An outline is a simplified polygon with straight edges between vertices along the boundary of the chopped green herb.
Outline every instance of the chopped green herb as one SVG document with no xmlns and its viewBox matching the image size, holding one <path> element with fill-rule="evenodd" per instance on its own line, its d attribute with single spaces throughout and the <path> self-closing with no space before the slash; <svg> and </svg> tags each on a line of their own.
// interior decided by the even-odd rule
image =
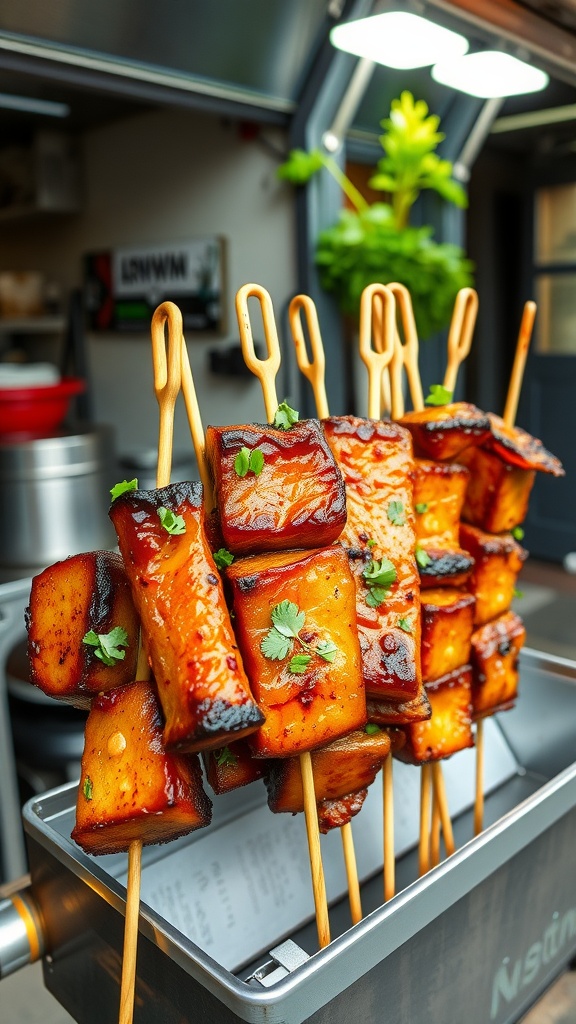
<svg viewBox="0 0 576 1024">
<path fill-rule="evenodd" d="M 287 430 L 299 420 L 299 413 L 288 405 L 286 401 L 283 401 L 278 407 L 275 413 L 273 423 L 274 426 L 283 430 Z"/>
<path fill-rule="evenodd" d="M 424 404 L 435 406 L 441 406 L 449 403 L 452 401 L 453 393 L 440 384 L 434 384 L 430 386 L 428 398 L 427 396 Z"/>
<path fill-rule="evenodd" d="M 333 662 L 338 651 L 338 649 L 332 641 L 320 641 L 316 647 L 316 653 L 324 660 L 331 663 Z"/>
<path fill-rule="evenodd" d="M 136 477 L 130 481 L 125 480 L 115 485 L 110 489 L 111 499 L 113 501 L 124 493 L 138 489 L 138 481 Z"/>
<path fill-rule="evenodd" d="M 421 568 L 426 568 L 430 564 L 432 560 L 429 554 L 421 547 L 417 547 L 415 550 L 415 556 L 417 564 Z"/>
<path fill-rule="evenodd" d="M 520 599 L 524 597 L 524 592 L 516 588 L 513 588 L 513 597 L 516 599 Z"/>
<path fill-rule="evenodd" d="M 403 617 L 399 619 L 398 624 L 399 628 L 408 633 L 413 633 L 413 627 L 411 621 L 407 618 Z"/>
<path fill-rule="evenodd" d="M 417 503 L 415 506 L 415 511 L 419 514 L 423 514 L 427 512 L 429 507 L 428 503 Z"/>
<path fill-rule="evenodd" d="M 265 461 L 263 452 L 257 448 L 251 451 L 249 459 L 249 471 L 253 472 L 255 476 L 259 476 L 264 466 Z"/>
<path fill-rule="evenodd" d="M 173 511 L 162 506 L 158 508 L 157 513 L 163 528 L 171 535 L 177 536 L 185 534 L 186 528 L 184 520 L 182 516 L 176 515 Z"/>
<path fill-rule="evenodd" d="M 524 529 L 520 526 L 516 526 L 511 532 L 514 539 L 519 542 L 522 541 L 525 535 Z"/>
<path fill-rule="evenodd" d="M 312 656 L 307 654 L 297 654 L 291 658 L 288 668 L 289 672 L 296 674 L 301 674 L 305 673 L 312 658 Z"/>
<path fill-rule="evenodd" d="M 403 502 L 399 500 L 394 500 L 389 503 L 387 511 L 387 517 L 392 524 L 396 526 L 401 526 L 405 525 L 405 515 Z"/>
<path fill-rule="evenodd" d="M 285 600 L 274 607 L 271 611 L 271 617 L 273 625 L 261 642 L 260 648 L 265 657 L 275 660 L 283 660 L 292 650 L 294 639 L 304 650 L 307 655 L 294 655 L 289 665 L 289 671 L 299 674 L 305 671 L 313 656 L 317 655 L 327 662 L 333 662 L 338 651 L 336 645 L 330 640 L 321 641 L 314 647 L 302 639 L 299 634 L 305 623 L 305 612 L 301 612 L 295 603 Z"/>
<path fill-rule="evenodd" d="M 238 763 L 238 757 L 230 750 L 228 745 L 213 752 L 217 765 L 220 767 L 230 766 L 235 767 Z"/>
<path fill-rule="evenodd" d="M 395 566 L 388 558 L 384 557 L 379 561 L 373 559 L 363 571 L 363 577 L 367 585 L 386 588 L 395 582 L 397 576 Z"/>
<path fill-rule="evenodd" d="M 213 554 L 214 561 L 218 569 L 222 570 L 231 565 L 234 560 L 234 555 L 225 548 L 221 548 Z"/>
<path fill-rule="evenodd" d="M 262 471 L 265 461 L 263 452 L 257 448 L 251 451 L 247 448 L 243 446 L 238 453 L 234 462 L 234 468 L 237 475 L 242 478 L 246 476 L 249 471 L 258 477 Z"/>
<path fill-rule="evenodd" d="M 389 595 L 389 589 L 377 587 L 370 587 L 369 591 L 365 599 L 367 604 L 371 607 L 379 607 L 386 600 Z"/>
<path fill-rule="evenodd" d="M 89 776 L 86 776 L 83 785 L 82 790 L 84 798 L 88 801 L 92 800 L 93 792 L 93 785 L 92 781 Z"/>
<path fill-rule="evenodd" d="M 87 645 L 95 648 L 94 653 L 106 666 L 113 667 L 117 661 L 125 659 L 125 652 L 119 648 L 129 646 L 127 632 L 121 627 L 116 627 L 106 634 L 98 634 L 92 630 L 86 633 L 83 638 L 82 642 Z"/>
<path fill-rule="evenodd" d="M 377 545 L 377 541 L 371 538 L 367 542 L 366 546 L 370 549 Z"/>
<path fill-rule="evenodd" d="M 365 733 L 369 735 L 375 734 L 381 731 L 380 727 L 375 723 L 368 722 L 365 727 Z"/>
</svg>

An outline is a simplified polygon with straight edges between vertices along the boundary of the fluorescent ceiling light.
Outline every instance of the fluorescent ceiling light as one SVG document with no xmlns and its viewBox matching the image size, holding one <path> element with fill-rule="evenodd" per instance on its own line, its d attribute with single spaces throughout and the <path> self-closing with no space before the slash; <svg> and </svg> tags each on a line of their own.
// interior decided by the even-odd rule
<svg viewBox="0 0 576 1024">
<path fill-rule="evenodd" d="M 29 97 L 0 93 L 0 107 L 4 109 L 9 109 L 28 113 L 32 113 L 62 118 L 69 116 L 70 112 L 70 108 L 67 104 Z"/>
<path fill-rule="evenodd" d="M 500 51 L 481 51 L 435 65 L 431 71 L 433 79 L 440 83 L 479 98 L 498 98 L 540 91 L 549 84 L 549 76 L 543 71 Z"/>
<path fill-rule="evenodd" d="M 353 54 L 396 69 L 408 69 L 430 65 L 466 54 L 469 45 L 464 36 L 442 27 L 414 14 L 395 11 L 341 24 L 331 29 L 330 40 L 335 47 Z"/>
</svg>

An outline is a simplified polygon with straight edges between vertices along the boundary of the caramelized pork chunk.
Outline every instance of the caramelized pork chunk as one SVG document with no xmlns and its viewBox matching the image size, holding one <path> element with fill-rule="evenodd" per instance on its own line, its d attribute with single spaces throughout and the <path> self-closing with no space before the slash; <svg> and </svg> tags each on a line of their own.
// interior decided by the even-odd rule
<svg viewBox="0 0 576 1024">
<path fill-rule="evenodd" d="M 472 697 L 474 718 L 478 718 L 511 708 L 516 701 L 519 674 L 518 669 L 519 653 L 525 641 L 525 628 L 519 616 L 510 611 L 476 630 L 472 636 L 472 666 L 473 676 Z"/>
<path fill-rule="evenodd" d="M 415 459 L 414 482 L 415 531 L 418 544 L 425 549 L 429 546 L 436 549 L 452 550 L 459 547 L 459 527 L 461 514 L 470 474 L 465 467 L 456 463 L 440 463 L 429 460 Z"/>
<path fill-rule="evenodd" d="M 470 662 L 471 639 L 473 628 L 475 597 L 468 592 L 452 588 L 439 588 L 425 591 L 422 596 L 422 669 L 424 682 L 430 682 Z"/>
<path fill-rule="evenodd" d="M 367 699 L 367 705 L 368 721 L 384 727 L 395 727 L 399 732 L 402 725 L 429 719 L 431 714 L 431 707 L 426 693 L 425 686 L 421 682 L 418 694 L 414 699 L 404 702 L 400 701 Z"/>
<path fill-rule="evenodd" d="M 254 758 L 248 742 L 244 739 L 217 750 L 201 752 L 208 783 L 216 795 L 221 795 L 263 778 L 266 768 L 266 761 Z"/>
<path fill-rule="evenodd" d="M 236 634 L 253 691 L 266 716 L 266 721 L 249 743 L 257 757 L 286 757 L 319 747 L 363 725 L 367 718 L 355 610 L 355 585 L 349 569 L 347 556 L 340 546 L 320 550 L 270 553 L 233 562 L 226 571 L 233 595 Z"/>
<path fill-rule="evenodd" d="M 464 520 L 490 533 L 502 533 L 512 529 L 524 521 L 527 515 L 529 499 L 535 477 L 535 471 L 519 467 L 502 460 L 499 455 L 483 447 L 468 449 L 460 455 L 461 461 L 466 464 L 470 471 L 470 479 L 462 512 L 462 516 Z"/>
<path fill-rule="evenodd" d="M 553 455 L 543 446 L 541 441 L 519 427 L 506 425 L 503 419 L 492 413 L 488 413 L 491 435 L 487 440 L 485 446 L 496 453 L 504 461 L 521 469 L 538 471 L 557 476 L 564 476 L 565 472 L 559 459 Z"/>
<path fill-rule="evenodd" d="M 108 551 L 96 551 L 72 556 L 47 568 L 33 579 L 29 606 L 26 613 L 31 682 L 50 696 L 66 701 L 78 707 L 87 708 L 95 694 L 134 680 L 138 650 L 139 620 L 132 598 L 130 584 L 119 555 Z M 107 648 L 98 643 L 97 636 L 107 637 L 114 630 L 122 630 L 114 633 Z M 83 642 L 88 633 L 92 642 Z M 114 649 L 113 658 L 107 651 Z"/>
<path fill-rule="evenodd" d="M 374 698 L 405 703 L 418 697 L 421 685 L 420 660 L 420 588 L 415 556 L 416 541 L 414 524 L 411 438 L 409 433 L 396 423 L 369 421 L 349 416 L 330 418 L 324 422 L 326 436 L 344 476 L 346 487 L 348 520 L 339 541 L 347 552 L 357 589 L 357 613 L 364 679 L 367 693 Z"/>
<path fill-rule="evenodd" d="M 206 454 L 214 484 L 224 545 L 234 554 L 247 554 L 265 551 L 328 546 L 337 539 L 347 521 L 344 484 L 318 420 L 297 421 L 288 431 L 267 425 L 247 425 L 231 427 L 208 427 L 206 433 Z"/>
<path fill-rule="evenodd" d="M 387 733 L 374 727 L 376 731 L 367 733 L 363 730 L 358 730 L 316 751 L 311 754 L 315 793 L 317 802 L 339 798 L 368 786 L 372 783 L 391 749 L 391 742 Z M 304 810 L 304 799 L 299 758 L 286 758 L 269 762 L 266 780 L 269 807 L 274 812 L 286 812 L 297 813 Z"/>
<path fill-rule="evenodd" d="M 481 444 L 490 435 L 490 424 L 487 415 L 473 405 L 461 401 L 441 406 L 429 407 L 421 411 L 415 411 L 405 414 L 400 421 L 412 434 L 415 454 L 424 458 L 429 458 L 438 461 L 454 461 L 465 448 Z"/>
<path fill-rule="evenodd" d="M 335 828 L 340 828 L 350 822 L 352 818 L 358 814 L 362 807 L 368 793 L 366 788 L 337 799 L 329 800 L 323 800 L 318 803 L 318 820 L 319 830 L 323 835 Z"/>
<path fill-rule="evenodd" d="M 147 682 L 137 682 L 95 697 L 87 719 L 75 824 L 71 838 L 88 853 L 98 855 L 126 851 L 134 839 L 146 844 L 167 842 L 208 824 L 211 817 L 211 803 L 202 788 L 198 757 L 168 754 L 162 748 L 162 719 L 154 685 Z"/>
<path fill-rule="evenodd" d="M 428 721 L 413 724 L 405 727 L 406 743 L 396 754 L 399 759 L 415 764 L 419 764 L 442 759 L 473 745 L 472 724 L 472 673 L 470 665 L 466 665 L 425 686 L 432 709 L 432 715 Z"/>
<path fill-rule="evenodd" d="M 220 577 L 204 534 L 204 515 L 201 484 L 183 481 L 158 490 L 126 492 L 114 501 L 109 512 L 118 534 L 120 548 L 131 584 L 134 601 L 140 613 L 149 660 L 155 677 L 165 718 L 164 743 L 168 749 L 190 751 L 219 748 L 256 730 L 263 721 L 263 715 L 252 697 L 230 621 Z"/>
<path fill-rule="evenodd" d="M 444 586 L 453 588 L 463 586 L 469 579 L 474 566 L 474 559 L 470 552 L 456 546 L 451 550 L 446 550 L 430 546 L 426 548 L 417 548 L 416 556 L 418 561 L 422 593 L 428 588 L 436 588 Z"/>
<path fill-rule="evenodd" d="M 514 594 L 517 577 L 529 552 L 518 544 L 510 534 L 492 535 L 483 531 L 476 527 L 463 523 L 460 530 L 461 545 L 474 556 L 475 565 L 467 586 L 476 599 L 474 625 L 482 625 L 499 616 L 510 608 Z"/>
</svg>

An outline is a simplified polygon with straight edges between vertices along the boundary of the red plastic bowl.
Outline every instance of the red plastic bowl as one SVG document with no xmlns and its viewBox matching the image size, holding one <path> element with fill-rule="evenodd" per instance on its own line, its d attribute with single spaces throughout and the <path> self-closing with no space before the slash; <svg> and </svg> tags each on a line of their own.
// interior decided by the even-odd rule
<svg viewBox="0 0 576 1024">
<path fill-rule="evenodd" d="M 71 398 L 85 390 L 85 381 L 79 378 L 63 378 L 60 384 L 36 387 L 0 389 L 0 436 L 15 435 L 28 437 L 47 436 L 58 430 L 66 416 Z"/>
</svg>

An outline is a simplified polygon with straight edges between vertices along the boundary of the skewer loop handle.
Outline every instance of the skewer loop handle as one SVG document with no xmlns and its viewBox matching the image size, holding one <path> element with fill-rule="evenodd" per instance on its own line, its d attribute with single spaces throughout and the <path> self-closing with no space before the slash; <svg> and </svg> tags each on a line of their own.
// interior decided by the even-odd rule
<svg viewBox="0 0 576 1024">
<path fill-rule="evenodd" d="M 181 312 L 173 302 L 163 302 L 154 312 L 151 325 L 151 332 L 154 384 L 154 390 L 159 406 L 160 417 L 157 474 L 156 483 L 158 488 L 166 486 L 170 481 L 172 454 L 174 409 L 181 385 L 182 367 L 182 339 L 183 329 Z M 165 326 L 168 325 L 168 354 L 166 350 Z"/>
<path fill-rule="evenodd" d="M 393 355 L 396 330 L 395 315 L 395 302 L 393 294 L 383 284 L 376 283 L 366 286 L 361 296 L 360 315 L 360 330 L 359 347 L 360 355 L 367 368 L 369 380 L 368 409 L 368 418 L 378 419 L 380 415 L 381 393 L 381 383 L 383 371 L 388 367 Z M 381 318 L 378 322 L 379 328 L 375 329 L 378 314 L 374 315 L 378 303 L 381 307 Z M 378 339 L 379 352 L 376 347 L 375 334 Z"/>
<path fill-rule="evenodd" d="M 413 407 L 414 411 L 421 411 L 424 407 L 424 399 L 418 362 L 419 350 L 419 343 L 411 296 L 407 287 L 399 282 L 393 282 L 386 285 L 393 294 L 400 314 L 404 337 L 404 344 L 400 340 L 401 350 L 401 363 L 395 351 L 391 373 L 393 378 L 392 389 L 393 418 L 396 419 L 403 414 L 403 399 L 399 400 L 398 389 L 401 393 L 401 369 L 405 367 Z M 397 413 L 394 409 L 395 389 L 396 391 L 396 405 L 402 406 Z M 394 358 L 397 362 L 394 366 Z"/>
<path fill-rule="evenodd" d="M 267 290 L 258 284 L 250 283 L 241 287 L 236 294 L 236 308 L 244 360 L 247 366 L 260 381 L 262 387 L 267 418 L 271 423 L 278 406 L 278 401 L 275 383 L 275 379 L 280 367 L 281 355 L 271 297 Z M 251 297 L 257 298 L 261 307 L 265 338 L 268 354 L 267 359 L 260 359 L 256 356 L 247 300 Z"/>
<path fill-rule="evenodd" d="M 478 294 L 473 288 L 462 288 L 457 294 L 450 326 L 447 345 L 448 353 L 448 361 L 443 384 L 447 390 L 454 392 L 456 383 L 459 366 L 469 353 L 478 310 Z"/>
<path fill-rule="evenodd" d="M 325 355 L 320 330 L 317 312 L 315 304 L 311 297 L 304 294 L 294 296 L 290 303 L 289 310 L 289 321 L 295 348 L 298 367 L 302 373 L 309 381 L 312 387 L 315 401 L 317 415 L 321 420 L 330 416 L 325 386 Z M 302 321 L 302 314 L 307 327 L 312 355 L 312 361 L 308 355 Z"/>
</svg>

